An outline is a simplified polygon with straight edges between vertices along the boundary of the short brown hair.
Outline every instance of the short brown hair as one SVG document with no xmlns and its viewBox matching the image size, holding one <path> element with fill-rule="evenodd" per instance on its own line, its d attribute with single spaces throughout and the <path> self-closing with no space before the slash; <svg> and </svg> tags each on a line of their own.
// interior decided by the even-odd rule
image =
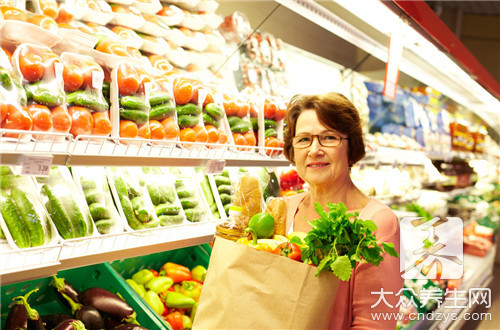
<svg viewBox="0 0 500 330">
<path fill-rule="evenodd" d="M 292 98 L 287 107 L 285 119 L 287 125 L 284 138 L 284 156 L 294 165 L 294 150 L 291 139 L 295 136 L 297 119 L 304 110 L 314 110 L 322 124 L 332 129 L 349 137 L 348 144 L 348 155 L 349 165 L 352 166 L 365 156 L 365 147 L 363 139 L 362 125 L 358 110 L 355 107 L 344 95 L 334 92 L 315 95 L 296 95 Z"/>
</svg>

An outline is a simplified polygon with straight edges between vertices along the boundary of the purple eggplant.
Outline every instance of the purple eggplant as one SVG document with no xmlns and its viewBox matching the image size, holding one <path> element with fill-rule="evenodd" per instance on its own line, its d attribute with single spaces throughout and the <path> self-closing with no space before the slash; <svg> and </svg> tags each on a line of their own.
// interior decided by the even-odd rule
<svg viewBox="0 0 500 330">
<path fill-rule="evenodd" d="M 127 323 L 129 324 L 121 324 L 111 329 L 114 330 L 150 330 L 148 329 L 138 325 Z"/>
<path fill-rule="evenodd" d="M 68 319 L 70 320 L 65 320 L 63 321 L 54 328 L 53 330 L 85 330 L 85 327 L 82 321 L 74 319 Z"/>
<path fill-rule="evenodd" d="M 61 292 L 61 296 L 68 302 L 70 306 L 74 317 L 82 322 L 87 330 L 96 330 L 104 328 L 104 321 L 101 315 L 97 309 L 91 306 L 85 306 L 80 303 L 76 303 L 69 297 L 65 294 Z"/>
<path fill-rule="evenodd" d="M 43 324 L 40 316 L 38 312 L 30 306 L 27 300 L 32 293 L 38 291 L 38 287 L 36 289 L 29 291 L 26 295 L 13 298 L 13 300 L 19 300 L 15 303 L 22 303 L 24 306 L 26 311 L 27 317 L 27 329 L 30 330 L 44 330 L 45 328 Z"/>
<path fill-rule="evenodd" d="M 105 315 L 104 318 L 104 328 L 107 329 L 112 329 L 117 326 L 121 325 L 122 323 L 114 319 L 109 316 Z"/>
<path fill-rule="evenodd" d="M 81 303 L 87 306 L 91 306 L 97 309 L 99 312 L 107 314 L 120 321 L 134 324 L 138 324 L 136 320 L 137 314 L 122 298 L 107 290 L 97 287 L 93 287 L 84 291 L 81 296 Z"/>
<path fill-rule="evenodd" d="M 42 321 L 45 325 L 46 328 L 51 329 L 55 328 L 58 324 L 65 320 L 72 319 L 72 317 L 66 314 L 50 314 L 48 315 L 42 315 L 41 317 Z"/>
<path fill-rule="evenodd" d="M 79 297 L 81 294 L 81 292 L 75 288 L 63 278 L 58 278 L 55 276 L 53 276 L 53 281 L 51 284 L 54 288 L 56 295 L 59 299 L 67 308 L 71 309 L 71 307 L 66 299 L 63 298 L 61 294 L 62 293 L 66 294 L 69 297 L 76 303 L 80 303 L 80 301 Z"/>
<path fill-rule="evenodd" d="M 21 301 L 17 301 L 15 305 L 13 305 L 9 311 L 5 324 L 5 330 L 27 329 L 28 325 L 28 317 L 25 305 Z"/>
</svg>

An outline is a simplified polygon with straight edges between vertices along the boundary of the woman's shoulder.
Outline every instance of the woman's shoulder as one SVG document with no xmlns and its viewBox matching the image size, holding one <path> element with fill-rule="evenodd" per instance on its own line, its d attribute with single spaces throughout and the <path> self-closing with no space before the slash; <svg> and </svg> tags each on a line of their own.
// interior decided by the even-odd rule
<svg viewBox="0 0 500 330">
<path fill-rule="evenodd" d="M 385 237 L 394 235 L 399 233 L 399 221 L 396 215 L 391 208 L 377 199 L 371 198 L 369 202 L 362 211 L 359 218 L 372 220 L 377 226 L 377 232 L 380 237 Z"/>
</svg>

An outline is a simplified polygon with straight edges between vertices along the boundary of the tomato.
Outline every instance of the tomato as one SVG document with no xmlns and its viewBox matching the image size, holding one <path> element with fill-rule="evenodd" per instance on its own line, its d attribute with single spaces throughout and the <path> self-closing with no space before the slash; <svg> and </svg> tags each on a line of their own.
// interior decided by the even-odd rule
<svg viewBox="0 0 500 330">
<path fill-rule="evenodd" d="M 27 21 L 27 16 L 25 12 L 16 8 L 8 6 L 1 6 L 0 9 L 2 13 L 5 20 L 12 20 Z"/>
<path fill-rule="evenodd" d="M 150 120 L 149 123 L 150 128 L 151 132 L 151 139 L 162 140 L 165 138 L 165 130 L 161 123 L 155 120 Z"/>
<path fill-rule="evenodd" d="M 265 139 L 265 147 L 268 148 L 277 148 L 279 147 L 279 143 L 277 138 L 275 137 L 268 137 L 266 138 Z M 273 150 L 266 150 L 266 155 L 270 156 L 273 155 L 277 154 L 277 151 Z"/>
<path fill-rule="evenodd" d="M 27 108 L 30 115 L 33 121 L 33 125 L 32 129 L 36 131 L 49 131 L 53 126 L 53 118 L 49 108 L 43 105 L 31 104 Z"/>
<path fill-rule="evenodd" d="M 48 16 L 44 15 L 32 15 L 28 20 L 28 22 L 38 26 L 54 34 L 58 34 L 58 26 L 55 20 L 52 18 Z"/>
<path fill-rule="evenodd" d="M 246 145 L 246 141 L 243 135 L 244 134 L 238 133 L 234 133 L 232 134 L 233 140 L 235 145 Z M 247 148 L 242 148 L 238 147 L 237 149 L 241 151 L 247 150 Z"/>
<path fill-rule="evenodd" d="M 38 0 L 39 2 L 40 7 L 44 15 L 46 15 L 54 19 L 57 17 L 58 7 L 57 2 L 54 0 Z"/>
<path fill-rule="evenodd" d="M 119 133 L 120 137 L 127 138 L 133 138 L 137 137 L 138 132 L 138 128 L 136 123 L 132 121 L 128 120 L 120 120 L 120 126 Z M 127 145 L 129 141 L 119 141 Z"/>
<path fill-rule="evenodd" d="M 145 85 L 146 83 L 150 83 L 151 87 L 151 91 L 154 90 L 155 84 L 153 77 L 141 69 L 138 69 L 136 70 L 139 78 L 139 86 L 136 93 L 143 94 L 144 94 L 145 90 Z"/>
<path fill-rule="evenodd" d="M 2 128 L 8 129 L 21 130 L 26 130 L 28 131 L 32 129 L 32 123 L 33 125 L 32 119 L 27 111 L 13 105 L 9 105 L 6 117 L 2 123 Z M 7 137 L 17 138 L 20 134 L 6 134 Z"/>
<path fill-rule="evenodd" d="M 150 139 L 151 137 L 151 131 L 150 129 L 149 122 L 148 122 L 139 127 L 137 136 L 144 139 Z"/>
<path fill-rule="evenodd" d="M 264 118 L 269 119 L 274 119 L 277 108 L 276 104 L 271 100 L 270 99 L 266 99 L 264 105 Z"/>
<path fill-rule="evenodd" d="M 112 54 L 119 56 L 123 56 L 127 57 L 129 54 L 127 51 L 126 47 L 108 38 L 108 39 L 103 40 L 97 45 L 95 49 L 98 51 L 105 53 Z"/>
<path fill-rule="evenodd" d="M 258 117 L 258 113 L 255 105 L 253 102 L 249 102 L 249 106 L 250 108 L 249 113 L 251 118 L 256 118 Z"/>
<path fill-rule="evenodd" d="M 165 118 L 165 119 L 161 121 L 161 125 L 162 125 L 165 131 L 165 138 L 170 139 L 174 139 L 178 137 L 179 137 L 180 131 L 177 122 L 172 118 Z"/>
<path fill-rule="evenodd" d="M 224 109 L 227 116 L 235 116 L 237 113 L 239 109 L 239 107 L 234 99 L 230 99 L 232 100 L 227 100 L 224 102 L 223 103 Z"/>
<path fill-rule="evenodd" d="M 0 103 L 0 123 L 2 123 L 7 116 L 9 109 L 9 105 L 8 105 L 4 103 Z"/>
<path fill-rule="evenodd" d="M 88 60 L 90 61 L 86 61 L 80 65 L 80 69 L 82 73 L 83 77 L 83 81 L 82 84 L 81 89 L 93 88 L 93 72 L 98 71 L 98 72 L 102 72 L 103 70 L 96 62 Z"/>
<path fill-rule="evenodd" d="M 93 112 L 92 115 L 94 122 L 94 127 L 92 133 L 92 135 L 106 135 L 110 134 L 112 129 L 110 120 L 108 116 L 107 112 Z"/>
<path fill-rule="evenodd" d="M 42 58 L 40 55 L 29 53 L 23 56 L 21 54 L 19 57 L 19 64 L 20 70 L 22 74 L 25 79 L 32 83 L 37 81 L 41 79 L 44 73 L 44 67 Z"/>
<path fill-rule="evenodd" d="M 139 78 L 135 69 L 126 65 L 122 65 L 120 69 L 118 70 L 117 75 L 118 86 L 120 95 L 132 95 L 136 93 L 139 87 Z"/>
<path fill-rule="evenodd" d="M 248 115 L 250 108 L 249 104 L 244 102 L 241 102 L 241 100 L 238 104 L 238 109 L 236 115 L 241 118 L 245 117 Z"/>
<path fill-rule="evenodd" d="M 194 93 L 192 84 L 188 79 L 182 78 L 177 78 L 174 80 L 173 87 L 173 92 L 176 103 L 176 104 L 181 105 L 188 103 L 193 97 L 193 93 Z"/>
<path fill-rule="evenodd" d="M 196 142 L 197 135 L 195 130 L 191 128 L 185 128 L 181 130 L 180 129 L 179 137 L 180 141 L 189 142 Z M 192 147 L 190 146 L 192 145 L 183 144 L 183 147 L 188 148 Z"/>
<path fill-rule="evenodd" d="M 283 256 L 296 261 L 302 261 L 301 258 L 301 253 L 300 246 L 296 244 L 287 242 L 283 242 L 285 243 L 282 243 L 277 247 L 273 250 L 273 253 Z"/>
<path fill-rule="evenodd" d="M 214 144 L 219 142 L 221 135 L 220 131 L 214 126 L 210 125 L 206 125 L 205 128 L 207 130 L 208 138 L 207 142 L 210 143 Z"/>
<path fill-rule="evenodd" d="M 73 106 L 68 109 L 68 111 L 72 118 L 72 123 L 70 131 L 71 134 L 76 137 L 78 135 L 89 135 L 93 132 L 94 122 L 91 112 L 87 108 L 78 106 Z"/>
<path fill-rule="evenodd" d="M 251 146 L 255 146 L 256 144 L 256 134 L 251 130 L 244 134 L 243 135 L 244 139 L 245 137 L 246 145 Z"/>
<path fill-rule="evenodd" d="M 65 4 L 63 2 L 59 7 L 58 13 L 56 18 L 56 22 L 59 23 L 69 23 L 73 21 L 74 15 L 70 12 L 67 9 Z"/>
<path fill-rule="evenodd" d="M 55 131 L 60 132 L 66 133 L 70 130 L 72 122 L 72 118 L 64 108 L 60 106 L 59 106 L 52 108 L 51 112 L 53 117 L 53 127 Z"/>
<path fill-rule="evenodd" d="M 295 169 L 291 169 L 289 170 L 281 173 L 280 176 L 280 181 L 286 181 L 293 182 L 297 182 L 299 177 L 297 172 Z"/>
<path fill-rule="evenodd" d="M 65 91 L 70 92 L 74 91 L 79 89 L 83 83 L 84 79 L 83 73 L 81 69 L 76 65 L 74 64 L 68 64 L 64 66 L 63 74 L 63 78 Z"/>
<path fill-rule="evenodd" d="M 165 58 L 161 56 L 157 55 L 152 55 L 148 58 L 151 63 L 153 67 L 163 73 L 165 73 L 170 72 L 173 68 L 172 64 Z"/>
<path fill-rule="evenodd" d="M 201 126 L 197 126 L 193 127 L 197 135 L 196 140 L 196 142 L 205 143 L 208 141 L 208 133 L 205 127 L 200 125 Z"/>
</svg>

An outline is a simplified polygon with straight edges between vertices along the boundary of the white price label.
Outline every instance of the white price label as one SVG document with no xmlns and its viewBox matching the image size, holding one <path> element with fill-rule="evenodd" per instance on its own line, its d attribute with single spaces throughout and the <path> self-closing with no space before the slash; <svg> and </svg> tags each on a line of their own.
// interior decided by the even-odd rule
<svg viewBox="0 0 500 330">
<path fill-rule="evenodd" d="M 50 169 L 52 164 L 53 156 L 51 155 L 25 155 L 23 159 L 22 170 L 21 175 L 49 176 Z"/>
<path fill-rule="evenodd" d="M 226 162 L 225 160 L 221 160 L 213 159 L 207 161 L 204 171 L 204 174 L 220 174 L 223 172 Z"/>
<path fill-rule="evenodd" d="M 92 87 L 96 89 L 102 90 L 103 83 L 104 77 L 104 73 L 100 71 L 92 71 Z"/>
</svg>

